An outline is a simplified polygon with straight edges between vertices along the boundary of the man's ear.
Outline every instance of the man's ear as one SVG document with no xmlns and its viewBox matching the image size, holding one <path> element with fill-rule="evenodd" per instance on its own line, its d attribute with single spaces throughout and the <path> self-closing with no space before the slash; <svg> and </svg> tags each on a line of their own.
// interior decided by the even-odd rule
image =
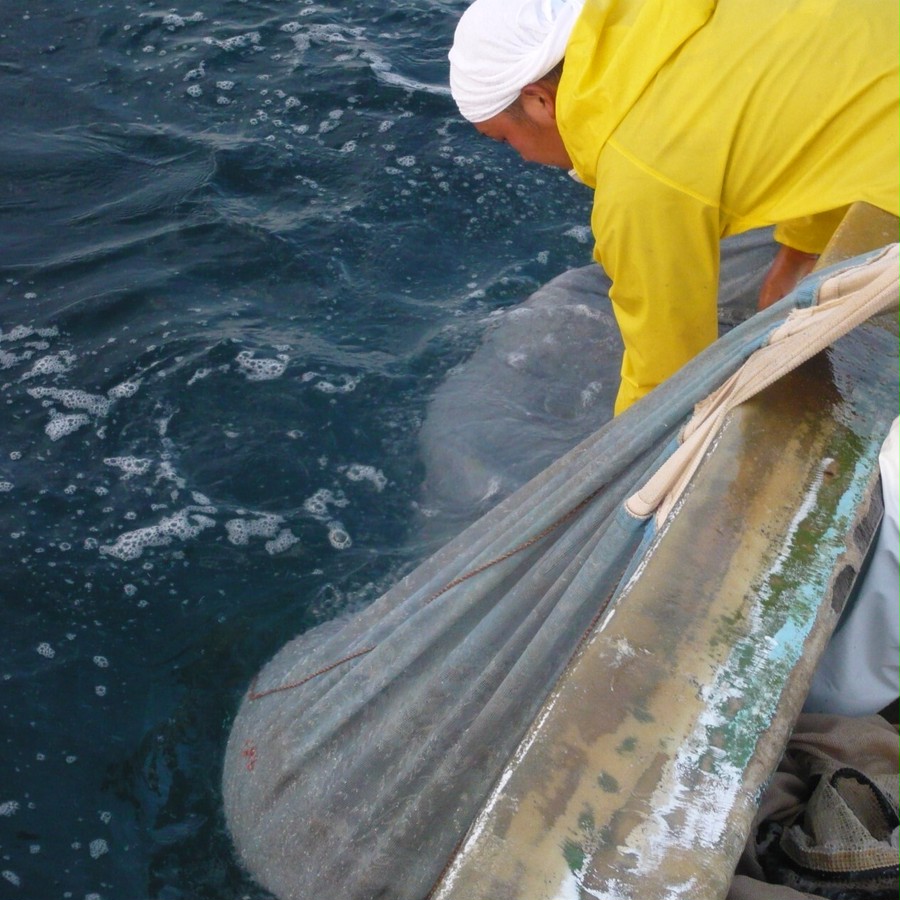
<svg viewBox="0 0 900 900">
<path fill-rule="evenodd" d="M 555 125 L 556 115 L 555 110 L 556 86 L 545 82 L 537 82 L 526 85 L 520 92 L 520 103 L 524 112 L 538 125 Z"/>
</svg>

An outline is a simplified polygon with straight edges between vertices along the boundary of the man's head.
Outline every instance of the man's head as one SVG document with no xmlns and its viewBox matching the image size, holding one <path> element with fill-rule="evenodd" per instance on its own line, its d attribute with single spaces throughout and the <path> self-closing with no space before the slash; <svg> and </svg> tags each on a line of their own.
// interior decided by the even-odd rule
<svg viewBox="0 0 900 900">
<path fill-rule="evenodd" d="M 585 0 L 475 0 L 458 22 L 453 46 L 449 54 L 451 92 L 463 116 L 489 137 L 508 143 L 527 160 L 568 168 L 571 164 L 556 125 L 555 103 L 561 63 L 569 36 Z"/>
</svg>

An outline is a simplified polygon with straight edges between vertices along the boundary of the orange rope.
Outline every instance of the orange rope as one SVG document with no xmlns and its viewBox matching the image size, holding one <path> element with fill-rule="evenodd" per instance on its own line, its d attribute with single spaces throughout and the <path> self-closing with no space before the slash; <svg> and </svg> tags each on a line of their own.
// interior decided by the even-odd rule
<svg viewBox="0 0 900 900">
<path fill-rule="evenodd" d="M 536 535 L 520 544 L 509 551 L 456 578 L 445 585 L 425 601 L 426 606 L 455 587 L 494 566 L 524 551 L 538 542 L 582 511 L 603 489 L 605 485 L 598 488 Z M 355 652 L 296 681 L 259 692 L 254 690 L 256 679 L 252 682 L 247 696 L 249 700 L 254 701 L 270 695 L 297 688 L 345 663 L 367 654 L 377 647 L 371 646 Z"/>
<path fill-rule="evenodd" d="M 375 646 L 364 648 L 312 673 L 297 681 L 275 687 L 258 692 L 254 690 L 256 679 L 254 678 L 247 695 L 249 700 L 254 701 L 273 694 L 295 689 L 343 664 L 368 653 L 375 649 Z"/>
</svg>

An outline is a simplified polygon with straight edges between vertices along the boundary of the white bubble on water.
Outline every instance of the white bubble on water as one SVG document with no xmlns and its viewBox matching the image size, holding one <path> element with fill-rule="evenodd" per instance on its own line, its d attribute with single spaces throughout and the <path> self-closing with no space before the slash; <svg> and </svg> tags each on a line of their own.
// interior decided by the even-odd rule
<svg viewBox="0 0 900 900">
<path fill-rule="evenodd" d="M 50 659 L 55 658 L 56 652 L 48 642 L 41 642 L 36 649 L 39 654 L 44 657 Z"/>
<path fill-rule="evenodd" d="M 10 330 L 5 332 L 0 328 L 0 342 L 9 341 L 18 341 L 23 340 L 35 334 L 35 329 L 28 326 L 15 326 Z"/>
<path fill-rule="evenodd" d="M 119 399 L 130 398 L 136 394 L 140 387 L 142 381 L 138 380 L 136 381 L 127 381 L 113 387 L 107 393 L 108 397 L 113 400 Z"/>
<path fill-rule="evenodd" d="M 253 381 L 271 380 L 280 377 L 286 369 L 290 358 L 285 354 L 278 354 L 276 358 L 255 358 L 251 351 L 241 351 L 236 358 L 238 365 L 248 380 Z"/>
<path fill-rule="evenodd" d="M 165 517 L 157 524 L 121 534 L 113 544 L 100 545 L 99 552 L 103 555 L 108 555 L 127 561 L 139 558 L 147 547 L 167 546 L 176 538 L 184 541 L 195 538 L 208 528 L 215 525 L 214 520 L 205 515 L 198 514 L 191 506 L 168 517 Z"/>
<path fill-rule="evenodd" d="M 205 75 L 205 62 L 201 61 L 197 68 L 188 71 L 182 79 L 184 81 L 192 81 L 202 79 Z"/>
<path fill-rule="evenodd" d="M 76 356 L 72 353 L 68 351 L 63 351 L 58 354 L 51 355 L 43 357 L 36 361 L 30 370 L 22 376 L 23 380 L 35 377 L 50 375 L 63 374 L 69 370 L 76 360 Z"/>
<path fill-rule="evenodd" d="M 184 17 L 175 13 L 169 13 L 163 16 L 162 23 L 169 31 L 174 31 L 177 29 L 183 28 L 189 23 L 205 22 L 205 17 L 203 13 L 198 11 L 189 16 Z"/>
<path fill-rule="evenodd" d="M 14 800 L 9 800 L 0 803 L 0 817 L 10 817 L 16 813 L 20 809 L 20 804 Z"/>
<path fill-rule="evenodd" d="M 13 490 L 14 486 L 12 482 L 6 481 L 0 481 L 0 493 L 4 493 Z"/>
<path fill-rule="evenodd" d="M 274 555 L 283 552 L 295 544 L 299 543 L 299 539 L 293 533 L 286 529 L 282 529 L 274 539 L 266 542 L 265 549 L 269 554 Z"/>
<path fill-rule="evenodd" d="M 212 370 L 207 368 L 202 368 L 197 370 L 191 378 L 187 381 L 187 386 L 193 385 L 196 381 L 201 380 L 207 377 L 211 374 Z"/>
<path fill-rule="evenodd" d="M 11 870 L 6 869 L 0 872 L 0 876 L 5 880 L 14 886 L 17 887 L 21 886 L 21 880 L 20 876 Z"/>
<path fill-rule="evenodd" d="M 95 685 L 95 693 L 98 697 L 102 697 L 106 696 L 107 690 L 106 686 L 102 685 Z"/>
<path fill-rule="evenodd" d="M 319 124 L 318 129 L 319 133 L 322 134 L 329 133 L 337 128 L 345 112 L 341 109 L 336 109 L 328 112 L 328 117 Z"/>
<path fill-rule="evenodd" d="M 595 381 L 590 383 L 580 392 L 582 407 L 587 408 L 593 406 L 597 399 L 603 396 L 604 382 Z"/>
<path fill-rule="evenodd" d="M 235 85 L 235 81 L 225 80 L 221 80 L 216 82 L 216 88 L 223 91 L 230 91 L 234 89 Z"/>
<path fill-rule="evenodd" d="M 124 593 L 129 597 L 134 596 L 137 592 L 137 587 L 132 584 L 126 584 L 123 589 Z"/>
<path fill-rule="evenodd" d="M 323 488 L 318 490 L 310 497 L 305 500 L 303 504 L 305 510 L 319 520 L 329 517 L 329 506 L 335 506 L 341 508 L 345 507 L 349 505 L 349 501 L 339 491 L 337 496 L 327 489 Z"/>
<path fill-rule="evenodd" d="M 329 522 L 328 540 L 335 549 L 341 550 L 348 549 L 352 544 L 352 539 L 342 524 L 337 521 Z"/>
<path fill-rule="evenodd" d="M 171 421 L 172 415 L 164 417 L 157 420 L 157 430 L 161 438 L 165 438 L 167 434 L 169 422 Z"/>
<path fill-rule="evenodd" d="M 94 664 L 100 668 L 107 668 L 109 665 L 108 659 L 104 656 L 100 655 L 94 655 L 93 660 Z"/>
<path fill-rule="evenodd" d="M 350 480 L 355 482 L 368 481 L 372 483 L 380 493 L 387 484 L 387 479 L 381 471 L 370 465 L 352 464 L 346 468 L 344 472 L 345 476 Z"/>
<path fill-rule="evenodd" d="M 339 153 L 346 154 L 353 153 L 357 148 L 357 142 L 354 140 L 350 140 L 345 143 L 340 149 Z"/>
<path fill-rule="evenodd" d="M 33 355 L 31 353 L 27 353 L 20 355 L 6 351 L 0 349 L 0 369 L 6 369 L 11 368 L 19 363 L 28 359 Z"/>
<path fill-rule="evenodd" d="M 68 435 L 73 433 L 84 426 L 90 424 L 90 418 L 85 414 L 79 413 L 66 415 L 62 414 L 53 415 L 45 427 L 45 432 L 51 440 L 56 441 Z"/>
<path fill-rule="evenodd" d="M 120 469 L 124 473 L 123 477 L 127 479 L 135 475 L 142 475 L 146 473 L 152 464 L 152 460 L 127 456 L 129 457 L 108 457 L 103 460 L 105 465 Z"/>
<path fill-rule="evenodd" d="M 185 488 L 186 484 L 185 480 L 177 474 L 170 461 L 164 459 L 157 468 L 155 483 L 162 481 L 169 481 L 175 484 L 176 488 L 180 490 Z"/>
<path fill-rule="evenodd" d="M 283 520 L 283 517 L 272 514 L 266 514 L 256 519 L 233 519 L 226 522 L 225 526 L 229 541 L 235 545 L 246 545 L 251 537 L 274 538 Z"/>
<path fill-rule="evenodd" d="M 80 409 L 99 417 L 106 416 L 110 408 L 110 400 L 105 397 L 76 389 L 63 389 L 43 387 L 30 388 L 26 393 L 37 399 L 48 399 L 56 402 L 68 409 Z"/>
<path fill-rule="evenodd" d="M 327 394 L 344 394 L 353 392 L 362 380 L 362 376 L 357 376 L 341 375 L 339 384 L 324 379 L 317 382 L 314 386 L 317 390 Z"/>
<path fill-rule="evenodd" d="M 254 31 L 222 40 L 209 37 L 204 37 L 204 43 L 218 48 L 228 52 L 249 47 L 257 48 L 261 41 L 261 36 L 259 32 Z"/>
<path fill-rule="evenodd" d="M 201 97 L 203 92 L 202 89 L 199 85 L 194 84 L 190 86 L 185 90 L 187 94 L 192 97 Z"/>
<path fill-rule="evenodd" d="M 564 236 L 574 238 L 579 244 L 589 244 L 592 240 L 592 231 L 590 226 L 582 226 L 573 226 L 564 232 Z"/>
<path fill-rule="evenodd" d="M 100 837 L 91 841 L 89 845 L 89 851 L 90 855 L 94 860 L 109 852 L 108 842 Z"/>
</svg>

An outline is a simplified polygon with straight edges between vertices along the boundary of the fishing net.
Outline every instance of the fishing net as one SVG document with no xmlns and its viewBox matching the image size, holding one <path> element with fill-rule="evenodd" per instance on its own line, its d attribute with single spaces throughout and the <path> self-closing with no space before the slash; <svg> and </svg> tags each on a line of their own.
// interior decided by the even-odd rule
<svg viewBox="0 0 900 900">
<path fill-rule="evenodd" d="M 223 785 L 226 818 L 240 859 L 259 882 L 284 900 L 340 897 L 344 900 L 421 900 L 429 894 L 564 668 L 620 587 L 635 571 L 656 526 L 654 514 L 662 503 L 669 508 L 731 403 L 745 399 L 772 379 L 772 360 L 788 356 L 793 367 L 840 333 L 834 322 L 847 325 L 897 304 L 897 245 L 807 279 L 793 294 L 735 328 L 645 399 L 603 427 L 495 507 L 362 612 L 306 633 L 287 644 L 262 670 L 243 699 L 226 750 Z M 759 349 L 770 356 L 751 385 L 736 372 Z M 724 385 L 723 395 L 698 407 L 699 421 L 689 423 L 695 406 Z M 884 364 L 884 377 L 896 381 L 896 358 Z M 814 306 L 820 290 L 830 303 Z M 815 308 L 798 318 L 793 309 Z"/>
</svg>

